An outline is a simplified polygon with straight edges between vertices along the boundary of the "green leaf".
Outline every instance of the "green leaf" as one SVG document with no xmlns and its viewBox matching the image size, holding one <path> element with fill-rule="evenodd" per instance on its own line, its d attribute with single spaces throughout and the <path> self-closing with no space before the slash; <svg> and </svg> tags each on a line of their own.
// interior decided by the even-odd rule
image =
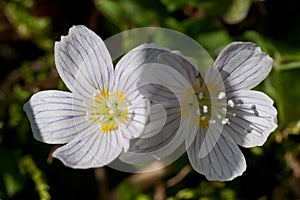
<svg viewBox="0 0 300 200">
<path fill-rule="evenodd" d="M 123 30 L 124 28 L 125 30 L 129 23 L 128 15 L 127 15 L 125 10 L 120 2 L 108 0 L 95 0 L 96 8 L 104 15 L 120 28 Z"/>
<path fill-rule="evenodd" d="M 123 182 L 117 186 L 119 187 L 117 188 L 120 200 L 131 200 L 136 198 L 139 193 L 138 189 L 132 185 L 126 182 Z"/>
<path fill-rule="evenodd" d="M 242 36 L 242 39 L 246 41 L 250 41 L 254 42 L 259 45 L 264 52 L 268 53 L 272 57 L 280 52 L 279 51 L 278 49 L 282 49 L 281 45 L 280 47 L 276 42 L 269 40 L 271 39 L 266 38 L 257 32 L 252 30 L 248 30 L 250 31 L 246 31 Z"/>
<path fill-rule="evenodd" d="M 230 6 L 223 16 L 223 19 L 226 23 L 231 24 L 236 24 L 242 21 L 247 17 L 251 4 L 251 0 L 233 0 Z"/>
<path fill-rule="evenodd" d="M 32 179 L 35 185 L 35 187 L 39 195 L 40 199 L 45 200 L 50 200 L 51 198 L 49 192 L 48 192 L 50 188 L 45 179 L 44 176 L 43 172 L 37 167 L 34 161 L 30 155 L 29 155 L 22 157 L 22 158 L 19 162 L 19 166 L 20 170 L 22 173 L 26 173 L 31 176 Z"/>
<path fill-rule="evenodd" d="M 18 154 L 7 149 L 1 146 L 0 147 L 0 156 L 1 160 L 0 175 L 0 185 L 4 185 L 4 187 L 5 191 L 1 191 L 1 192 L 5 192 L 9 197 L 12 197 L 24 187 L 25 183 L 25 177 L 20 174 L 16 160 L 17 160 Z"/>
<path fill-rule="evenodd" d="M 299 80 L 300 74 L 300 70 L 299 68 L 297 69 L 280 71 L 276 71 L 274 72 L 275 78 L 276 93 L 277 99 L 277 103 L 279 111 L 279 117 L 280 121 L 283 125 L 287 125 L 289 122 L 299 120 L 300 118 L 300 106 L 299 102 L 300 96 L 300 78 Z"/>
<path fill-rule="evenodd" d="M 184 190 L 180 190 L 176 195 L 176 198 L 179 199 L 191 199 L 195 197 L 195 192 L 193 190 L 189 189 L 182 189 Z"/>
<path fill-rule="evenodd" d="M 17 180 L 14 174 L 9 173 L 5 173 L 4 175 L 3 173 L 3 179 L 6 189 L 8 196 L 11 197 L 13 196 L 22 189 L 24 185 Z"/>
<path fill-rule="evenodd" d="M 186 0 L 179 0 L 175 1 L 173 0 L 161 0 L 161 3 L 165 5 L 168 11 L 172 12 L 173 11 L 177 10 L 181 8 L 189 2 Z"/>
<path fill-rule="evenodd" d="M 147 195 L 143 194 L 139 194 L 136 198 L 136 200 L 151 200 L 151 198 Z"/>
<path fill-rule="evenodd" d="M 232 41 L 232 39 L 226 30 L 218 30 L 212 32 L 200 34 L 199 35 L 197 38 L 197 41 L 202 45 L 210 52 L 213 57 L 216 57 L 223 48 Z"/>
<path fill-rule="evenodd" d="M 290 70 L 300 68 L 300 53 L 296 50 L 292 53 L 287 53 L 283 55 L 281 54 L 277 54 L 275 58 L 274 65 L 275 69 L 278 70 Z"/>
</svg>

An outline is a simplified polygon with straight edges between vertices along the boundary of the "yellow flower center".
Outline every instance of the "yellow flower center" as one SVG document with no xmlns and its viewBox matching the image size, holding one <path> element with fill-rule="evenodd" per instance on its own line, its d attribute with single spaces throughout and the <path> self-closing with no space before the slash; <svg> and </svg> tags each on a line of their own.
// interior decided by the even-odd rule
<svg viewBox="0 0 300 200">
<path fill-rule="evenodd" d="M 128 108 L 129 104 L 127 100 L 122 92 L 118 92 L 108 93 L 110 92 L 106 90 L 102 90 L 104 91 L 98 93 L 95 95 L 93 103 L 89 106 L 88 107 L 88 114 L 87 112 L 88 117 L 91 121 L 99 123 L 100 130 L 103 132 L 107 132 L 118 129 L 120 124 L 124 123 L 125 121 L 129 120 Z"/>
</svg>

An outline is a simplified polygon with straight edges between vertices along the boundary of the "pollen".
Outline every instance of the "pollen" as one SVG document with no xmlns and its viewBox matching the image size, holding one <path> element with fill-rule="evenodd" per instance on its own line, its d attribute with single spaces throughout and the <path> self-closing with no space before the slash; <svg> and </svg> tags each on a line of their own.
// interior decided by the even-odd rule
<svg viewBox="0 0 300 200">
<path fill-rule="evenodd" d="M 95 94 L 94 99 L 89 105 L 87 115 L 90 120 L 95 123 L 98 123 L 100 130 L 104 133 L 115 130 L 119 128 L 120 124 L 124 123 L 129 120 L 130 120 L 129 115 L 128 106 L 129 108 L 129 103 L 122 92 L 111 92 L 111 93 L 107 90 L 102 90 L 101 92 L 99 91 Z"/>
<path fill-rule="evenodd" d="M 102 92 L 102 96 L 107 97 L 109 96 L 109 94 L 108 90 L 103 90 Z"/>
<path fill-rule="evenodd" d="M 118 129 L 118 127 L 114 124 L 106 124 L 102 125 L 100 129 L 101 129 L 102 132 L 108 132 L 109 131 Z"/>
<path fill-rule="evenodd" d="M 126 103 L 126 99 L 124 97 L 123 93 L 119 92 L 114 92 L 114 96 L 122 103 L 125 104 Z"/>
</svg>

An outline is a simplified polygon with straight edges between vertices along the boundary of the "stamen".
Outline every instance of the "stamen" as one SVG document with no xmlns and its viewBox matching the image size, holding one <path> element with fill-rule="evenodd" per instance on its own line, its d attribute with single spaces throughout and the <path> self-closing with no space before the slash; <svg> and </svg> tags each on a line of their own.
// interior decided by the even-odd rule
<svg viewBox="0 0 300 200">
<path fill-rule="evenodd" d="M 228 101 L 228 105 L 231 107 L 234 107 L 235 104 L 234 103 L 231 99 Z"/>
<path fill-rule="evenodd" d="M 228 124 L 229 123 L 229 119 L 227 118 L 226 118 L 221 121 L 223 125 Z"/>
<path fill-rule="evenodd" d="M 113 124 L 105 124 L 101 126 L 101 131 L 106 132 L 113 130 L 116 130 L 118 128 L 117 125 Z"/>
<path fill-rule="evenodd" d="M 227 95 L 223 92 L 220 92 L 218 96 L 218 99 L 222 99 Z"/>
<path fill-rule="evenodd" d="M 204 105 L 203 106 L 203 111 L 204 113 L 208 113 L 208 106 Z"/>
<path fill-rule="evenodd" d="M 225 118 L 228 106 L 232 107 L 236 106 L 232 99 L 227 102 L 223 100 L 226 99 L 226 94 L 224 90 L 222 91 L 221 87 L 217 84 L 205 84 L 200 82 L 201 87 L 199 90 L 195 90 L 193 86 L 194 91 L 187 90 L 186 92 L 185 107 L 187 108 L 185 113 L 192 112 L 201 118 L 196 119 L 195 122 L 196 124 L 197 122 L 200 128 L 208 128 L 208 125 L 222 122 L 224 124 L 229 124 L 229 119 Z M 185 114 L 186 117 L 190 117 L 190 115 Z M 212 109 L 214 105 L 215 109 Z"/>
<path fill-rule="evenodd" d="M 94 102 L 89 105 L 87 105 L 88 109 L 87 114 L 87 118 L 93 122 L 98 123 L 99 125 L 100 130 L 105 133 L 109 131 L 118 129 L 119 125 L 119 124 L 124 123 L 129 120 L 129 116 L 128 109 L 129 104 L 124 96 L 122 92 L 115 92 L 111 94 L 106 90 L 104 90 L 100 92 L 94 97 Z"/>
<path fill-rule="evenodd" d="M 107 97 L 108 97 L 108 94 L 109 96 L 108 90 L 103 90 L 102 92 L 102 96 Z"/>
<path fill-rule="evenodd" d="M 101 95 L 95 95 L 95 99 L 97 102 L 101 102 L 102 98 Z"/>
<path fill-rule="evenodd" d="M 230 116 L 236 117 L 236 113 L 230 112 L 229 111 L 225 113 L 228 115 L 232 115 Z"/>
</svg>

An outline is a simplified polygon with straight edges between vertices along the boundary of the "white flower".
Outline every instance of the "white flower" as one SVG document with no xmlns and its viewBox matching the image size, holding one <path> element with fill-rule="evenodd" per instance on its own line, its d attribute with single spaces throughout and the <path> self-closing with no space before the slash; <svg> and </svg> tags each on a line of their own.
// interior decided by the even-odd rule
<svg viewBox="0 0 300 200">
<path fill-rule="evenodd" d="M 30 120 L 32 129 L 35 139 L 50 144 L 65 144 L 53 152 L 53 156 L 59 159 L 66 165 L 75 168 L 84 168 L 99 167 L 108 164 L 118 157 L 123 150 L 126 151 L 129 147 L 129 140 L 138 137 L 144 129 L 147 121 L 149 102 L 138 91 L 136 85 L 140 71 L 140 66 L 147 61 L 150 56 L 146 45 L 142 45 L 130 51 L 119 61 L 114 70 L 110 55 L 103 41 L 95 33 L 83 26 L 74 26 L 70 30 L 68 35 L 61 38 L 61 41 L 55 43 L 55 63 L 59 74 L 67 87 L 71 92 L 56 91 L 56 90 L 38 92 L 25 104 L 24 108 Z"/>
<path fill-rule="evenodd" d="M 215 99 L 215 111 L 201 116 L 200 121 L 203 119 L 204 123 L 200 124 L 200 129 L 193 142 L 188 149 L 188 156 L 193 168 L 200 173 L 205 175 L 210 180 L 230 180 L 242 174 L 246 168 L 246 163 L 243 155 L 238 146 L 249 147 L 260 146 L 264 144 L 269 134 L 275 130 L 277 126 L 277 111 L 273 106 L 273 101 L 265 94 L 261 92 L 250 90 L 264 80 L 270 72 L 272 68 L 272 60 L 267 54 L 263 53 L 257 45 L 247 42 L 234 42 L 227 46 L 220 54 L 211 68 L 208 68 L 204 78 L 205 84 L 202 90 L 204 97 Z M 220 127 L 224 124 L 223 129 L 216 128 L 214 133 L 214 128 L 208 130 L 207 121 L 211 120 L 212 117 L 217 121 L 210 122 L 213 126 Z M 198 99 L 199 107 L 206 105 L 205 101 Z M 221 74 L 221 80 L 216 79 L 217 73 Z M 209 146 L 209 140 L 212 140 L 212 146 Z M 224 90 L 220 87 L 224 84 Z M 217 102 L 224 102 L 219 104 Z"/>
<path fill-rule="evenodd" d="M 234 42 L 229 45 L 220 53 L 213 66 L 208 68 L 204 77 L 200 76 L 194 63 L 176 53 L 169 53 L 161 57 L 159 64 L 149 66 L 142 75 L 141 81 L 145 83 L 149 80 L 158 84 L 149 84 L 141 89 L 142 93 L 154 102 L 165 106 L 168 116 L 166 126 L 151 140 L 145 140 L 137 139 L 129 151 L 140 153 L 159 159 L 172 155 L 171 148 L 166 149 L 162 144 L 169 144 L 172 138 L 179 138 L 174 128 L 184 135 L 181 139 L 185 138 L 188 156 L 192 166 L 196 171 L 206 176 L 207 180 L 216 180 L 223 181 L 230 180 L 242 174 L 246 168 L 245 159 L 238 146 L 251 147 L 263 145 L 270 133 L 277 128 L 277 111 L 273 106 L 273 102 L 268 96 L 261 92 L 250 90 L 264 80 L 270 72 L 272 67 L 272 60 L 267 54 L 263 53 L 257 45 L 247 42 Z M 121 157 L 124 161 L 128 160 L 131 163 L 138 163 L 131 160 L 131 154 L 123 153 Z M 136 157 L 136 160 L 140 159 L 145 163 L 154 160 Z M 164 65 L 159 67 L 160 63 Z M 160 137 L 165 135 L 168 137 Z"/>
</svg>

